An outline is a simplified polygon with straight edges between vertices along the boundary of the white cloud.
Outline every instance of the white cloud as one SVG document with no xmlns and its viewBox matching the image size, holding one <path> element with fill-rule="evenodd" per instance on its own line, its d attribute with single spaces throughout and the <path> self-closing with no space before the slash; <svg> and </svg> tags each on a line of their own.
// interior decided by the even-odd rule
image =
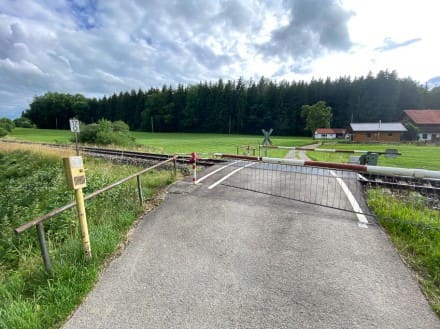
<svg viewBox="0 0 440 329">
<path fill-rule="evenodd" d="M 124 90 L 154 87 L 164 84 L 193 83 L 205 80 L 246 78 L 273 77 L 277 79 L 307 79 L 319 77 L 347 75 L 363 75 L 383 69 L 396 69 L 402 77 L 408 75 L 423 81 L 440 74 L 436 70 L 439 52 L 436 24 L 437 2 L 424 0 L 415 1 L 343 0 L 322 1 L 318 0 L 274 0 L 270 1 L 248 0 L 197 0 L 191 1 L 133 0 L 121 1 L 63 0 L 5 0 L 0 3 L 0 116 L 18 116 L 27 106 L 34 96 L 49 91 L 80 93 L 90 96 L 100 96 Z M 377 48 L 396 45 L 415 39 L 421 40 L 390 51 L 380 52 Z"/>
</svg>

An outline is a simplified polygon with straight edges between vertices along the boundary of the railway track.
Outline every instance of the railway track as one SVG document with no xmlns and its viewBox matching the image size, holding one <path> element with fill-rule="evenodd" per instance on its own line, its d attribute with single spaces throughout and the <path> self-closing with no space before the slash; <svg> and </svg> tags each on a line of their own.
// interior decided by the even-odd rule
<svg viewBox="0 0 440 329">
<path fill-rule="evenodd" d="M 139 152 L 123 150 L 91 147 L 85 147 L 82 146 L 78 147 L 79 151 L 85 154 L 92 156 L 104 156 L 113 158 L 134 160 L 157 161 L 163 161 L 173 156 L 174 155 Z M 32 142 L 18 141 L 2 140 L 2 142 L 9 143 L 13 143 L 31 145 L 41 145 L 56 148 L 68 149 L 67 148 L 73 149 L 75 147 L 71 145 L 67 145 L 44 143 L 36 143 Z M 197 161 L 196 163 L 202 166 L 211 166 L 216 164 L 226 162 L 222 159 L 202 158 Z M 177 162 L 183 164 L 190 164 L 190 156 L 180 155 L 177 158 Z"/>
<path fill-rule="evenodd" d="M 423 194 L 434 194 L 440 197 L 440 181 L 432 179 L 417 179 L 409 177 L 390 176 L 364 175 L 359 175 L 359 180 L 363 185 L 374 186 L 378 186 L 386 188 L 406 190 L 411 190 L 419 192 Z"/>
<path fill-rule="evenodd" d="M 416 179 L 410 177 L 388 176 L 379 176 L 369 174 L 371 175 L 360 175 L 360 182 L 366 185 L 387 187 L 391 188 L 416 190 L 423 193 L 432 193 L 440 195 L 440 180 Z M 102 156 L 112 158 L 131 160 L 156 161 L 163 161 L 173 156 L 173 155 L 150 153 L 122 150 L 80 146 L 79 150 L 84 153 L 91 156 Z M 3 140 L 0 142 L 9 143 L 14 143 L 34 145 L 41 145 L 56 148 L 74 148 L 74 145 L 67 145 L 44 143 L 38 143 L 22 141 L 17 141 Z M 217 164 L 226 162 L 226 160 L 217 158 L 204 158 L 197 161 L 198 164 L 202 166 L 211 166 Z M 180 155 L 177 158 L 177 162 L 181 164 L 190 164 L 190 156 Z"/>
</svg>

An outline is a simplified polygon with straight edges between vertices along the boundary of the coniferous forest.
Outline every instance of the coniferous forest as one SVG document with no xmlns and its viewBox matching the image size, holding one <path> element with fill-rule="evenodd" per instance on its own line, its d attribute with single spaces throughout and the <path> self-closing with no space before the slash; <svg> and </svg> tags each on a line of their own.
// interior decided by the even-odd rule
<svg viewBox="0 0 440 329">
<path fill-rule="evenodd" d="M 162 132 L 198 132 L 248 134 L 259 134 L 262 128 L 273 128 L 276 135 L 310 135 L 305 129 L 305 119 L 301 117 L 301 105 L 311 104 L 323 100 L 332 108 L 333 114 L 331 126 L 335 128 L 344 128 L 351 122 L 400 121 L 403 109 L 428 108 L 440 108 L 440 87 L 430 90 L 409 78 L 399 78 L 396 72 L 382 71 L 375 76 L 371 75 L 356 78 L 344 77 L 335 80 L 285 81 L 277 82 L 263 78 L 258 81 L 246 81 L 242 79 L 231 81 L 202 82 L 194 85 L 185 86 L 180 84 L 176 87 L 164 86 L 160 89 L 152 88 L 147 91 L 139 90 L 132 90 L 99 99 L 85 97 L 79 94 L 74 95 L 51 92 L 35 97 L 23 115 L 33 121 L 39 128 L 68 129 L 69 125 L 68 119 L 75 117 L 85 123 L 91 123 L 103 118 L 113 121 L 121 120 L 127 123 L 131 130 Z"/>
</svg>

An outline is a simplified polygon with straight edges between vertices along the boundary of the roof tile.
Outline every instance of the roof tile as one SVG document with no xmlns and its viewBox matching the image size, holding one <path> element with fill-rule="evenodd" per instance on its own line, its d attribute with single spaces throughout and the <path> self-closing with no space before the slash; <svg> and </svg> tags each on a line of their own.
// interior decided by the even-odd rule
<svg viewBox="0 0 440 329">
<path fill-rule="evenodd" d="M 314 133 L 323 134 L 344 134 L 346 131 L 346 129 L 336 128 L 317 128 L 316 132 Z"/>
<path fill-rule="evenodd" d="M 439 109 L 435 110 L 431 109 L 408 109 L 403 112 L 416 124 L 440 124 L 440 111 Z"/>
</svg>

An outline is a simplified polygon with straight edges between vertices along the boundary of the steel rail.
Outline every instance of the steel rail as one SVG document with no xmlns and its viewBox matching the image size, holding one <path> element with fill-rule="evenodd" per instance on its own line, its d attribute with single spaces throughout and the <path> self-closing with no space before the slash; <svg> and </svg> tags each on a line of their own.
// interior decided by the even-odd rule
<svg viewBox="0 0 440 329">
<path fill-rule="evenodd" d="M 100 148 L 81 146 L 79 150 L 86 153 L 90 155 L 111 155 L 129 158 L 133 159 L 154 160 L 165 160 L 175 155 L 149 153 L 132 151 L 119 150 L 115 149 Z M 67 149 L 72 147 L 72 145 L 65 145 L 45 143 L 38 143 L 23 141 L 18 141 L 2 140 L 2 142 L 9 143 L 25 144 L 36 145 L 41 145 L 50 147 Z M 209 166 L 224 162 L 224 160 L 208 158 L 202 158 L 198 159 L 198 163 L 203 166 Z M 176 159 L 177 163 L 186 164 L 190 163 L 190 160 L 189 156 L 179 155 Z"/>
</svg>

